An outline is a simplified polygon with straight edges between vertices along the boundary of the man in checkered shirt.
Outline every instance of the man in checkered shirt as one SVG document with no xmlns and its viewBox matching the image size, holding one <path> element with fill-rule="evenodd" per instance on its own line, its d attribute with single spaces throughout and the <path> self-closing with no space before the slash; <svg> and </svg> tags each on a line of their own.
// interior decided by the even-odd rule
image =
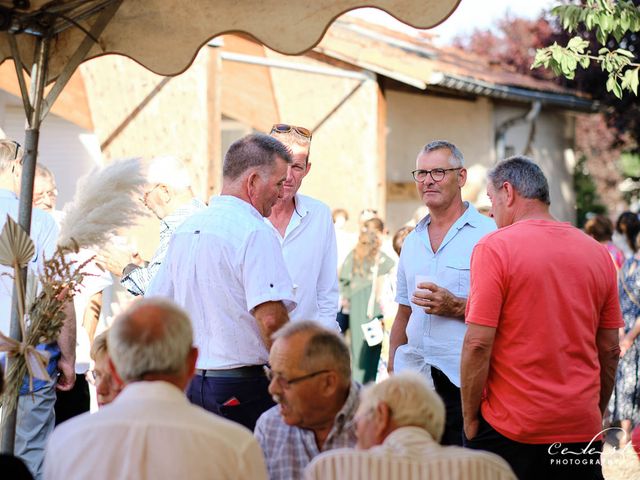
<svg viewBox="0 0 640 480">
<path fill-rule="evenodd" d="M 271 480 L 295 480 L 301 478 L 305 467 L 317 454 L 336 448 L 353 447 L 356 443 L 354 416 L 357 409 L 360 385 L 351 380 L 349 349 L 339 335 L 311 321 L 302 321 L 287 324 L 273 335 L 274 342 L 270 352 L 270 368 L 265 369 L 270 380 L 269 391 L 278 405 L 265 412 L 258 420 L 254 433 L 262 448 Z"/>
</svg>

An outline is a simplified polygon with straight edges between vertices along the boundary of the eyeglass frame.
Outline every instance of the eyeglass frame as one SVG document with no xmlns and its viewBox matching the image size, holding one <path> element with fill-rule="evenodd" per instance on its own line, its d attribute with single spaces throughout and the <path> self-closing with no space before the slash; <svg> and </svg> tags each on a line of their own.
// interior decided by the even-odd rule
<svg viewBox="0 0 640 480">
<path fill-rule="evenodd" d="M 451 168 L 447 169 L 437 168 L 429 170 L 417 169 L 411 172 L 415 182 L 422 183 L 427 179 L 427 176 L 431 176 L 432 180 L 437 183 L 445 179 L 447 171 L 453 171 L 460 170 L 464 167 L 457 167 L 455 168 Z M 438 179 L 435 178 L 433 172 L 442 172 L 442 177 Z M 424 172 L 425 177 L 421 180 L 418 179 L 416 175 Z"/>
<path fill-rule="evenodd" d="M 270 134 L 285 134 L 293 131 L 304 138 L 311 141 L 312 137 L 312 132 L 308 128 L 302 127 L 286 124 L 274 124 L 271 128 Z"/>
<path fill-rule="evenodd" d="M 267 365 L 263 365 L 263 370 L 266 377 L 269 382 L 271 382 L 274 380 L 284 389 L 288 389 L 295 384 L 314 377 L 321 374 L 333 371 L 329 369 L 325 369 L 314 372 L 291 379 L 287 379 L 281 375 L 276 373 Z"/>
</svg>

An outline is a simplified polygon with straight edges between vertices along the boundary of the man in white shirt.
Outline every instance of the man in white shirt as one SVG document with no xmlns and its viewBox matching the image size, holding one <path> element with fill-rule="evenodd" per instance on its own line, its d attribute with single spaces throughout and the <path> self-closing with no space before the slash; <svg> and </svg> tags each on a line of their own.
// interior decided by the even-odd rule
<svg viewBox="0 0 640 480">
<path fill-rule="evenodd" d="M 446 405 L 446 424 L 442 444 L 447 445 L 462 445 L 462 415 L 460 391 L 460 364 L 462 344 L 466 330 L 464 319 L 466 302 L 470 286 L 470 259 L 473 248 L 482 237 L 496 228 L 493 220 L 482 215 L 470 204 L 462 200 L 461 189 L 465 185 L 467 173 L 462 153 L 454 144 L 444 141 L 435 141 L 426 145 L 418 154 L 413 174 L 418 192 L 429 212 L 406 238 L 401 252 L 397 276 L 396 301 L 399 305 L 390 338 L 389 370 L 399 372 L 406 370 L 420 371 L 432 383 Z"/>
<path fill-rule="evenodd" d="M 186 394 L 192 402 L 212 412 L 238 422 L 252 429 L 261 413 L 274 405 L 262 367 L 268 362 L 272 334 L 288 321 L 288 312 L 295 307 L 293 286 L 285 265 L 278 240 L 263 218 L 270 215 L 272 207 L 281 195 L 291 158 L 288 149 L 277 140 L 264 134 L 247 135 L 232 144 L 225 157 L 223 169 L 223 188 L 220 196 L 212 198 L 208 207 L 187 219 L 172 237 L 165 259 L 147 291 L 147 296 L 161 295 L 170 298 L 189 312 L 194 327 L 195 343 L 200 352 L 195 376 Z"/>
<path fill-rule="evenodd" d="M 454 446 L 444 447 L 439 444 L 445 425 L 445 407 L 439 396 L 431 390 L 425 379 L 416 373 L 407 372 L 390 377 L 382 382 L 365 387 L 361 393 L 360 405 L 355 418 L 359 449 L 337 449 L 320 455 L 311 462 L 305 471 L 305 480 L 355 479 L 380 480 L 390 478 L 397 480 L 416 480 L 426 478 L 436 478 L 450 480 L 517 480 L 506 461 L 498 456 L 487 452 L 473 451 Z"/>
<path fill-rule="evenodd" d="M 290 316 L 291 321 L 306 320 L 313 320 L 330 329 L 338 330 L 336 319 L 338 307 L 337 250 L 336 237 L 330 209 L 327 205 L 313 198 L 297 193 L 310 169 L 309 154 L 312 135 L 306 128 L 283 124 L 274 124 L 271 131 L 271 136 L 281 141 L 291 152 L 292 162 L 288 168 L 287 177 L 284 183 L 282 196 L 274 206 L 267 222 L 275 231 L 282 247 L 283 254 L 288 271 L 294 283 L 297 306 Z"/>
<path fill-rule="evenodd" d="M 66 319 L 57 342 L 39 345 L 38 349 L 46 350 L 49 354 L 47 372 L 53 380 L 49 381 L 35 379 L 31 390 L 26 377 L 20 392 L 17 411 L 15 446 L 15 454 L 23 460 L 36 479 L 42 478 L 42 467 L 46 440 L 53 430 L 55 422 L 54 406 L 56 399 L 56 389 L 68 391 L 73 388 L 75 381 L 75 369 L 76 321 L 72 302 L 65 306 Z M 0 141 L 0 230 L 4 227 L 7 216 L 11 216 L 14 220 L 18 220 L 19 201 L 17 196 L 20 192 L 23 150 L 15 141 L 4 139 Z M 35 255 L 27 265 L 28 273 L 36 277 L 43 271 L 44 261 L 52 256 L 55 252 L 58 230 L 53 216 L 33 207 L 30 235 L 35 247 Z M 10 336 L 10 323 L 12 311 L 13 269 L 0 265 L 0 332 Z M 4 352 L 0 357 L 4 363 Z"/>
<path fill-rule="evenodd" d="M 190 320 L 185 312 L 170 302 L 160 299 L 148 299 L 137 302 L 115 321 L 109 332 L 108 345 L 113 373 L 124 381 L 126 387 L 111 404 L 94 414 L 84 414 L 67 421 L 55 430 L 48 445 L 45 460 L 45 475 L 48 480 L 94 479 L 99 480 L 176 478 L 203 479 L 266 479 L 266 469 L 260 448 L 250 432 L 234 423 L 210 414 L 186 401 L 184 390 L 194 373 L 198 351 L 193 345 L 193 333 Z M 73 445 L 86 445 L 90 448 L 68 448 Z"/>
</svg>

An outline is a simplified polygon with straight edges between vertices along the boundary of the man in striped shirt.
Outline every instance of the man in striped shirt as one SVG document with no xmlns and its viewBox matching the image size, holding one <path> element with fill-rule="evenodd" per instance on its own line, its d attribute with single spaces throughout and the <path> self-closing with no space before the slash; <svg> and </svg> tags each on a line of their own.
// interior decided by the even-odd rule
<svg viewBox="0 0 640 480">
<path fill-rule="evenodd" d="M 366 387 L 361 394 L 360 406 L 355 418 L 358 449 L 340 449 L 325 453 L 315 458 L 305 470 L 305 480 L 353 479 L 374 480 L 378 479 L 411 480 L 430 478 L 453 480 L 516 480 L 515 476 L 506 462 L 496 455 L 490 453 L 465 449 L 455 446 L 442 447 L 439 443 L 444 430 L 445 410 L 443 402 L 420 375 L 410 372 L 395 375 L 378 384 Z"/>
</svg>

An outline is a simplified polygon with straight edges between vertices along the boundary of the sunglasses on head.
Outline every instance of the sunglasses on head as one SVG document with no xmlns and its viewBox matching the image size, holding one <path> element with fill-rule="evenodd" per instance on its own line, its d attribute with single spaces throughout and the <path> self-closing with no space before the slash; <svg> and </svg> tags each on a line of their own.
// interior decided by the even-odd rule
<svg viewBox="0 0 640 480">
<path fill-rule="evenodd" d="M 312 137 L 311 131 L 305 128 L 286 124 L 273 124 L 270 134 L 276 133 L 280 133 L 284 134 L 293 131 L 299 135 L 310 140 Z"/>
</svg>

